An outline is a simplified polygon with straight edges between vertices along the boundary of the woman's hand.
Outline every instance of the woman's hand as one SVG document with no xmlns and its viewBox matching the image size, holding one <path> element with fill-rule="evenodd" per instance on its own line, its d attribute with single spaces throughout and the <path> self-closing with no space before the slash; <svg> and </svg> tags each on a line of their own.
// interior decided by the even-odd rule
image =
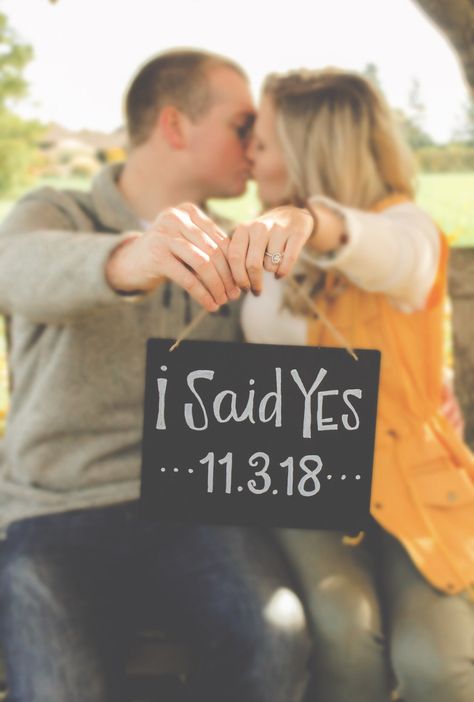
<svg viewBox="0 0 474 702">
<path fill-rule="evenodd" d="M 267 212 L 252 222 L 237 227 L 230 241 L 227 254 L 233 278 L 240 288 L 260 294 L 263 282 L 263 269 L 272 272 L 279 278 L 287 276 L 292 270 L 304 245 L 312 235 L 314 224 L 313 216 L 307 210 L 291 206 L 283 206 Z"/>
<path fill-rule="evenodd" d="M 452 380 L 445 377 L 442 388 L 442 402 L 441 411 L 454 428 L 460 437 L 463 438 L 465 425 L 463 415 L 452 384 Z"/>
</svg>

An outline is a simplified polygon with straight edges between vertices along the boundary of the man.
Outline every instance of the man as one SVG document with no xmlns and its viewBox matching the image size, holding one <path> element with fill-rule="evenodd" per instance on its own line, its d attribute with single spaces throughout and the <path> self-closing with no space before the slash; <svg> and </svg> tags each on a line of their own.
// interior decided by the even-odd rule
<svg viewBox="0 0 474 702">
<path fill-rule="evenodd" d="M 259 532 L 234 528 L 169 526 L 139 521 L 136 500 L 138 495 L 145 342 L 150 335 L 175 337 L 202 306 L 212 313 L 193 333 L 193 339 L 235 340 L 239 338 L 238 309 L 228 303 L 240 296 L 225 256 L 227 236 L 192 203 L 203 205 L 208 197 L 240 195 L 250 171 L 244 148 L 254 109 L 242 69 L 226 59 L 197 51 L 177 51 L 164 54 L 145 64 L 131 84 L 125 104 L 131 152 L 124 166 L 108 167 L 98 175 L 89 194 L 43 188 L 22 199 L 0 229 L 0 310 L 11 317 L 13 391 L 5 444 L 5 462 L 0 492 L 6 502 L 1 519 L 7 531 L 0 582 L 2 632 L 11 698 L 18 702 L 116 702 L 123 699 L 123 666 L 130 635 L 140 622 L 155 623 L 174 630 L 195 649 L 197 664 L 189 686 L 189 700 L 284 702 L 300 699 L 306 640 L 299 600 L 285 597 L 285 618 L 279 617 L 275 591 L 287 585 L 286 574 Z"/>
</svg>

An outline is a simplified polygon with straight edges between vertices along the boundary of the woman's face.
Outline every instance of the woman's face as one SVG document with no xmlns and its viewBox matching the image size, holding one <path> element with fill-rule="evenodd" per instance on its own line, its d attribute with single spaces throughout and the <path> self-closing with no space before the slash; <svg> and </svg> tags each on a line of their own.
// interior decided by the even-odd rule
<svg viewBox="0 0 474 702">
<path fill-rule="evenodd" d="M 254 128 L 254 132 L 248 150 L 248 157 L 252 164 L 252 175 L 257 183 L 259 196 L 265 207 L 273 207 L 284 203 L 288 196 L 289 175 L 276 129 L 276 112 L 270 97 L 264 95 L 261 102 Z"/>
</svg>

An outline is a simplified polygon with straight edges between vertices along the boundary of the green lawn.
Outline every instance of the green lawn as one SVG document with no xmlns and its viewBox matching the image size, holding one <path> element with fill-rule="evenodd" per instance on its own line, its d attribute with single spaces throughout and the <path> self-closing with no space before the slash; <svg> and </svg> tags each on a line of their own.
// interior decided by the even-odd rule
<svg viewBox="0 0 474 702">
<path fill-rule="evenodd" d="M 425 174 L 420 177 L 419 182 L 418 202 L 435 220 L 442 228 L 449 237 L 454 246 L 474 246 L 474 173 L 447 173 L 445 174 Z"/>
<path fill-rule="evenodd" d="M 446 233 L 454 246 L 474 246 L 474 173 L 447 173 L 445 174 L 423 174 L 419 177 L 418 190 L 418 201 L 425 210 L 430 213 Z M 234 221 L 243 221 L 252 217 L 260 210 L 254 182 L 250 184 L 246 194 L 240 198 L 231 200 L 212 201 L 211 205 L 214 210 Z M 45 178 L 31 186 L 51 185 L 53 187 L 62 187 L 84 189 L 88 187 L 89 181 L 83 178 L 60 179 L 56 178 Z M 0 201 L 0 219 L 4 217 L 10 208 L 15 198 L 11 198 L 7 200 Z"/>
</svg>

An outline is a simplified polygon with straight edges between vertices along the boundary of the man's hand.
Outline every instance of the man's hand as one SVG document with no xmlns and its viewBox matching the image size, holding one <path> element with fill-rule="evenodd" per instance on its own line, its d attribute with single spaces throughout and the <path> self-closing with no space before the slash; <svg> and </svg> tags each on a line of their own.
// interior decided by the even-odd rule
<svg viewBox="0 0 474 702">
<path fill-rule="evenodd" d="M 240 293 L 226 258 L 229 242 L 227 235 L 195 205 L 188 203 L 176 207 L 168 208 L 159 215 L 150 229 L 143 233 L 132 232 L 112 253 L 106 267 L 107 281 L 114 290 L 126 292 L 134 291 L 145 292 L 154 290 L 166 279 L 170 279 L 184 289 L 209 312 L 213 312 L 230 299 L 237 299 Z"/>
<path fill-rule="evenodd" d="M 307 210 L 291 206 L 285 206 L 271 210 L 252 222 L 240 225 L 236 229 L 230 241 L 228 251 L 228 258 L 233 277 L 239 287 L 258 294 L 262 291 L 263 275 L 263 269 L 273 272 L 279 278 L 289 275 L 303 247 L 313 232 L 314 219 Z"/>
</svg>

